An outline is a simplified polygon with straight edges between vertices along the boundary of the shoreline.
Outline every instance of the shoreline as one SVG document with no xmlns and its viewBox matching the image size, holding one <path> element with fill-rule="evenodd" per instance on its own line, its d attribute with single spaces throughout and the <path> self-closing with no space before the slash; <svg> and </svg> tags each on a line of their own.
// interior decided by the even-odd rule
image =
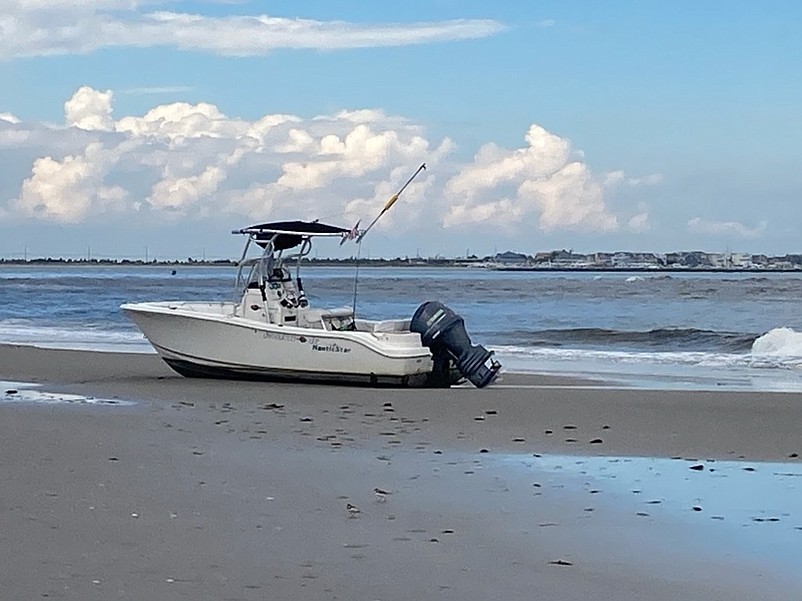
<svg viewBox="0 0 802 601">
<path fill-rule="evenodd" d="M 330 411 L 354 398 L 382 398 L 397 409 L 402 406 L 419 416 L 444 443 L 464 451 L 487 447 L 491 452 L 523 451 L 564 454 L 676 457 L 682 456 L 757 461 L 784 461 L 802 455 L 802 392 L 698 391 L 619 388 L 600 381 L 554 375 L 503 373 L 497 381 L 481 391 L 468 385 L 445 389 L 410 389 L 185 378 L 176 374 L 154 354 L 71 350 L 0 344 L 0 379 L 41 384 L 44 390 L 128 400 L 149 404 L 169 402 L 190 397 L 204 404 L 239 393 L 246 402 L 253 402 L 267 392 L 291 399 L 300 411 L 320 411 L 318 399 L 323 396 Z"/>
<path fill-rule="evenodd" d="M 773 273 L 802 273 L 802 265 L 795 267 L 729 267 L 614 267 L 596 266 L 576 267 L 502 266 L 488 266 L 469 263 L 458 263 L 454 260 L 426 262 L 411 262 L 388 259 L 363 259 L 358 262 L 350 259 L 314 259 L 302 261 L 303 267 L 344 268 L 387 268 L 420 269 L 468 269 L 493 272 L 550 273 L 635 273 L 704 274 L 751 273 L 763 275 Z M 32 259 L 26 260 L 0 259 L 0 266 L 21 267 L 149 267 L 186 267 L 190 268 L 203 267 L 237 268 L 237 261 L 229 259 L 207 260 L 171 260 L 147 261 L 132 259 Z"/>
<path fill-rule="evenodd" d="M 802 473 L 802 395 L 790 393 L 668 392 L 583 387 L 591 383 L 568 378 L 508 374 L 497 389 L 384 389 L 193 379 L 176 376 L 154 355 L 55 350 L 0 344 L 0 380 L 39 383 L 41 390 L 135 402 L 116 406 L 75 403 L 0 402 L 0 587 L 10 598 L 111 599 L 384 599 L 436 598 L 461 601 L 486 598 L 635 601 L 790 599 L 802 586 L 793 561 L 775 561 L 778 548 L 792 554 L 802 541 L 801 478 L 784 477 L 777 503 L 756 482 L 775 481 L 773 461 L 792 474 Z M 717 493 L 721 479 L 745 481 L 745 494 Z M 738 505 L 730 509 L 715 509 L 723 497 Z M 685 482 L 686 497 L 674 495 L 675 483 Z"/>
</svg>

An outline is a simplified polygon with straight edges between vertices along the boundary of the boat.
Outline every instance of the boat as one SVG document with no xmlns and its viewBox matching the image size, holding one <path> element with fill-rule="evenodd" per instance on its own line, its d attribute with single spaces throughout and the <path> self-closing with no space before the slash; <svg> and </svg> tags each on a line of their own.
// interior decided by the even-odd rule
<svg viewBox="0 0 802 601">
<path fill-rule="evenodd" d="M 313 238 L 353 239 L 359 231 L 312 221 L 284 221 L 251 225 L 231 233 L 245 236 L 245 246 L 237 265 L 234 300 L 223 302 L 160 301 L 122 304 L 121 309 L 138 327 L 162 359 L 176 372 L 186 377 L 199 377 L 360 384 L 372 386 L 447 387 L 467 379 L 480 389 L 495 380 L 501 366 L 484 346 L 471 344 L 461 317 L 437 301 L 423 302 L 410 318 L 379 320 L 360 319 L 355 313 L 356 301 L 352 307 L 321 308 L 310 306 L 301 277 L 302 260 L 310 254 Z"/>
</svg>

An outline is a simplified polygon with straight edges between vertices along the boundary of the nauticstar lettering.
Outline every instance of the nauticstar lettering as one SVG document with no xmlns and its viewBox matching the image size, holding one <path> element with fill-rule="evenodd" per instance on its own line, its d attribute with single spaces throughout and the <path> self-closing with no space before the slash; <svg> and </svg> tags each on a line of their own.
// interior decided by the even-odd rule
<svg viewBox="0 0 802 601">
<path fill-rule="evenodd" d="M 312 345 L 312 350 L 317 351 L 323 352 L 346 353 L 350 353 L 352 349 L 338 345 L 337 343 L 326 344 L 322 344 L 315 342 Z"/>
</svg>

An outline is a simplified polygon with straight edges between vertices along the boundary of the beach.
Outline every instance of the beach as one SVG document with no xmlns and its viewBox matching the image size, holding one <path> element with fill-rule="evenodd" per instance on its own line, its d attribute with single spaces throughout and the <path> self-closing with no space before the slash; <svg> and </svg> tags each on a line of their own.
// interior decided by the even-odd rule
<svg viewBox="0 0 802 601">
<path fill-rule="evenodd" d="M 0 406 L 0 597 L 11 599 L 491 599 L 798 599 L 802 593 L 802 579 L 794 568 L 802 559 L 802 393 L 620 389 L 586 380 L 549 376 L 506 374 L 487 389 L 407 390 L 190 379 L 175 375 L 155 355 L 56 350 L 2 344 L 0 348 L 0 380 L 9 381 Z M 679 477 L 660 467 L 661 484 L 690 491 L 687 499 L 651 493 L 645 474 L 624 485 L 620 465 L 641 466 L 648 460 L 670 461 Z M 710 512 L 718 500 L 714 479 L 724 474 L 732 480 L 755 477 L 749 498 L 727 511 Z M 758 483 L 781 479 L 780 506 L 762 495 Z M 781 557 L 751 546 L 753 530 L 758 541 L 777 536 Z M 56 395 L 43 401 L 23 396 L 23 382 Z"/>
</svg>

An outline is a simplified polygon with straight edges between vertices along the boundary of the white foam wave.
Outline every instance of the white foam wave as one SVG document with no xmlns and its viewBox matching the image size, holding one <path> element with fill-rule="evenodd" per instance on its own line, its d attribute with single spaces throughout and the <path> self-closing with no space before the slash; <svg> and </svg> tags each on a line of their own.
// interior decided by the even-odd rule
<svg viewBox="0 0 802 601">
<path fill-rule="evenodd" d="M 574 362 L 613 366 L 677 366 L 715 368 L 802 369 L 802 334 L 794 333 L 795 337 L 786 338 L 791 341 L 780 347 L 785 352 L 755 352 L 754 347 L 752 353 L 724 353 L 693 351 L 654 352 L 614 351 L 541 347 L 533 348 L 510 346 L 499 346 L 493 347 L 501 357 L 509 357 L 516 363 L 526 362 L 535 365 L 542 362 L 569 363 Z"/>
<path fill-rule="evenodd" d="M 778 358 L 782 357 L 790 359 L 796 358 L 802 360 L 802 333 L 794 331 L 792 328 L 784 327 L 773 329 L 756 339 L 753 344 L 751 351 L 753 357 L 765 357 Z"/>
<path fill-rule="evenodd" d="M 0 321 L 0 343 L 22 344 L 46 348 L 63 348 L 119 352 L 139 352 L 150 353 L 155 351 L 137 330 L 110 330 L 97 325 L 85 324 L 79 327 L 53 326 L 22 319 L 10 319 Z"/>
<path fill-rule="evenodd" d="M 645 352 L 597 351 L 570 349 L 506 347 L 494 346 L 494 350 L 505 369 L 512 372 L 529 372 L 598 379 L 627 387 L 650 388 L 665 390 L 681 389 L 702 390 L 747 390 L 789 392 L 802 392 L 802 358 L 794 357 L 723 353 L 683 352 Z"/>
<path fill-rule="evenodd" d="M 510 346 L 497 346 L 493 349 L 501 355 L 506 355 L 522 359 L 557 361 L 588 361 L 611 364 L 656 364 L 697 365 L 712 367 L 721 367 L 744 366 L 749 365 L 749 356 L 741 354 L 698 352 L 644 352 L 622 351 L 604 351 L 581 349 L 551 348 L 533 348 Z"/>
</svg>

